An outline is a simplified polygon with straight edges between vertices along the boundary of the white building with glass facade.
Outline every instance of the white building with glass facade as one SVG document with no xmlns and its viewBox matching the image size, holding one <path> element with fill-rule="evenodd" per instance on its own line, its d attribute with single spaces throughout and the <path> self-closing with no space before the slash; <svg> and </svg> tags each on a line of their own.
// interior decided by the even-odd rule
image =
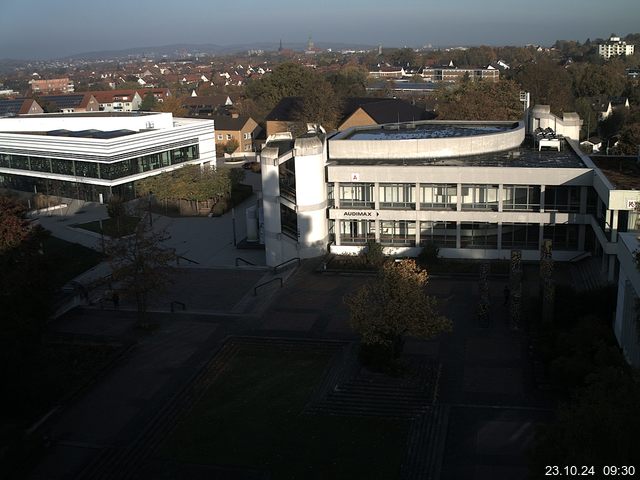
<svg viewBox="0 0 640 480">
<path fill-rule="evenodd" d="M 172 170 L 190 164 L 215 165 L 214 123 L 210 120 L 173 118 L 171 113 L 95 113 L 27 115 L 0 119 L 0 187 L 94 201 L 106 201 L 113 193 L 127 199 L 135 197 L 134 182 L 145 177 Z"/>
</svg>

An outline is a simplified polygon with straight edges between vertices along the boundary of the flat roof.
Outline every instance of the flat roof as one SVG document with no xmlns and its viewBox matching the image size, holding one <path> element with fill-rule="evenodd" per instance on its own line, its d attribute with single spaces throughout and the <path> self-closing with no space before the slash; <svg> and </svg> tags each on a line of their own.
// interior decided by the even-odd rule
<svg viewBox="0 0 640 480">
<path fill-rule="evenodd" d="M 640 165 L 638 164 L 637 157 L 628 157 L 614 156 L 610 157 L 600 156 L 591 156 L 591 159 L 599 170 L 601 170 L 608 180 L 609 180 L 616 190 L 640 190 Z"/>
<path fill-rule="evenodd" d="M 330 164 L 339 165 L 406 166 L 451 166 L 488 167 L 531 168 L 588 168 L 581 159 L 565 141 L 563 147 L 562 151 L 548 150 L 539 151 L 531 146 L 523 145 L 519 149 L 465 156 L 429 159 L 376 159 L 372 160 L 362 159 L 330 159 Z"/>
<path fill-rule="evenodd" d="M 82 118 L 91 117 L 135 117 L 155 115 L 158 115 L 162 112 L 73 112 L 71 113 L 53 113 L 31 114 L 20 115 L 18 118 L 24 119 L 35 118 L 67 118 L 84 117 Z"/>
<path fill-rule="evenodd" d="M 43 132 L 36 132 L 34 133 L 49 136 L 62 136 L 66 137 L 89 138 L 107 139 L 125 136 L 138 133 L 135 131 L 124 129 L 105 131 L 93 129 L 89 129 L 80 131 L 73 131 L 62 129 L 58 130 Z"/>
<path fill-rule="evenodd" d="M 518 122 L 500 123 L 487 122 L 462 124 L 458 122 L 432 122 L 426 123 L 419 122 L 413 123 L 386 124 L 376 127 L 358 127 L 344 136 L 333 137 L 340 140 L 400 140 L 468 137 L 509 131 L 518 127 Z"/>
</svg>

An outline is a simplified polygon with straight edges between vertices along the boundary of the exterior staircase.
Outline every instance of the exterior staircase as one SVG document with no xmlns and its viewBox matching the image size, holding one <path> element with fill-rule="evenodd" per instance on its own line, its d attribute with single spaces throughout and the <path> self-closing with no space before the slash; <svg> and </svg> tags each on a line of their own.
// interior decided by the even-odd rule
<svg viewBox="0 0 640 480">
<path fill-rule="evenodd" d="M 606 286 L 608 282 L 605 274 L 601 272 L 601 258 L 587 257 L 570 264 L 570 274 L 572 282 L 572 287 L 577 291 L 591 291 Z"/>
</svg>

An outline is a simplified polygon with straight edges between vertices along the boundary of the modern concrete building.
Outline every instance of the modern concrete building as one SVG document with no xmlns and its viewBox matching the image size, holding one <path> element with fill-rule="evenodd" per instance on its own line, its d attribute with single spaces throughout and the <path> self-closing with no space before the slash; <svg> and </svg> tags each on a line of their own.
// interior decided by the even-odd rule
<svg viewBox="0 0 640 480">
<path fill-rule="evenodd" d="M 629 173 L 623 173 L 618 161 L 585 156 L 577 145 L 581 120 L 573 113 L 559 118 L 550 113 L 548 106 L 536 106 L 527 113 L 527 122 L 459 122 L 423 121 L 350 128 L 332 135 L 312 131 L 296 139 L 283 133 L 269 138 L 261 156 L 263 192 L 262 205 L 262 229 L 268 265 L 275 266 L 293 258 L 308 258 L 328 253 L 359 254 L 370 239 L 382 244 L 388 255 L 416 256 L 426 244 L 436 244 L 442 257 L 474 259 L 509 259 L 512 250 L 521 250 L 523 260 L 538 261 L 543 240 L 552 240 L 554 260 L 575 261 L 590 256 L 600 258 L 600 271 L 614 283 L 620 270 L 621 304 L 616 320 L 616 334 L 630 361 L 640 366 L 640 350 L 637 345 L 634 302 L 640 293 L 640 277 L 632 257 L 637 247 L 636 234 L 619 234 L 636 230 L 638 222 L 636 206 L 640 200 L 640 169 L 631 161 Z"/>
<path fill-rule="evenodd" d="M 617 253 L 619 264 L 617 303 L 614 326 L 614 333 L 629 363 L 636 367 L 640 367 L 640 344 L 639 340 L 640 328 L 638 317 L 638 303 L 640 295 L 640 273 L 636 259 L 636 252 L 640 251 L 640 243 L 637 232 L 620 233 Z"/>
<path fill-rule="evenodd" d="M 508 258 L 512 248 L 522 249 L 524 259 L 537 259 L 542 238 L 554 238 L 556 247 L 554 255 L 559 260 L 568 260 L 585 251 L 587 242 L 595 242 L 587 227 L 590 223 L 589 212 L 596 209 L 595 191 L 590 190 L 591 168 L 566 138 L 562 138 L 562 152 L 542 150 L 532 144 L 524 147 L 525 125 L 521 122 L 438 122 L 429 121 L 372 127 L 356 127 L 328 138 L 311 134 L 291 141 L 269 141 L 262 155 L 263 184 L 277 164 L 279 183 L 275 189 L 275 172 L 263 188 L 267 253 L 271 252 L 269 238 L 279 234 L 277 246 L 281 253 L 272 254 L 274 264 L 287 260 L 287 256 L 310 256 L 327 252 L 357 254 L 369 239 L 382 243 L 389 254 L 416 256 L 426 242 L 436 243 L 444 257 L 471 258 Z M 270 224 L 274 207 L 267 206 L 276 197 L 281 218 Z"/>
<path fill-rule="evenodd" d="M 129 199 L 135 195 L 134 182 L 145 177 L 172 170 L 188 164 L 215 164 L 214 122 L 207 120 L 175 118 L 169 113 L 110 113 L 99 112 L 75 114 L 45 114 L 0 118 L 0 187 L 63 196 L 91 201 L 106 201 L 113 193 Z"/>
<path fill-rule="evenodd" d="M 356 254 L 370 238 L 381 242 L 389 254 L 416 255 L 425 242 L 436 242 L 444 256 L 474 258 L 507 258 L 512 247 L 525 249 L 525 258 L 537 259 L 539 244 L 544 236 L 558 239 L 555 255 L 559 259 L 568 259 L 584 251 L 587 239 L 588 209 L 596 211 L 595 191 L 590 191 L 591 169 L 588 159 L 575 151 L 571 138 L 555 138 L 562 151 L 550 151 L 537 145 L 523 146 L 526 126 L 521 122 L 448 122 L 424 121 L 368 127 L 354 127 L 327 138 L 325 134 L 310 133 L 299 138 L 270 137 L 262 154 L 265 231 L 268 256 L 274 265 L 293 256 L 314 256 L 327 251 Z M 532 124 L 546 125 L 545 115 L 532 118 Z M 277 238 L 277 253 L 271 253 L 269 238 Z"/>
</svg>

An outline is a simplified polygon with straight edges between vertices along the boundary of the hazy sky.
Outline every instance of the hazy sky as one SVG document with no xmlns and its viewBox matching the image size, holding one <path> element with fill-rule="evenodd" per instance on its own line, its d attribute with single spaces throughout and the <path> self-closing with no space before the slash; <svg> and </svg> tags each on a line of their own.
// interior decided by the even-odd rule
<svg viewBox="0 0 640 480">
<path fill-rule="evenodd" d="M 451 45 L 521 45 L 531 43 L 549 45 L 558 39 L 583 41 L 587 38 L 605 37 L 613 32 L 623 35 L 640 31 L 640 0 L 372 0 L 189 0 L 165 2 L 158 0 L 100 0 L 2 0 L 0 7 L 0 58 L 53 58 L 82 52 L 185 43 L 207 43 L 226 45 L 262 41 L 305 42 L 310 34 L 316 43 L 326 41 L 392 46 Z"/>
</svg>

